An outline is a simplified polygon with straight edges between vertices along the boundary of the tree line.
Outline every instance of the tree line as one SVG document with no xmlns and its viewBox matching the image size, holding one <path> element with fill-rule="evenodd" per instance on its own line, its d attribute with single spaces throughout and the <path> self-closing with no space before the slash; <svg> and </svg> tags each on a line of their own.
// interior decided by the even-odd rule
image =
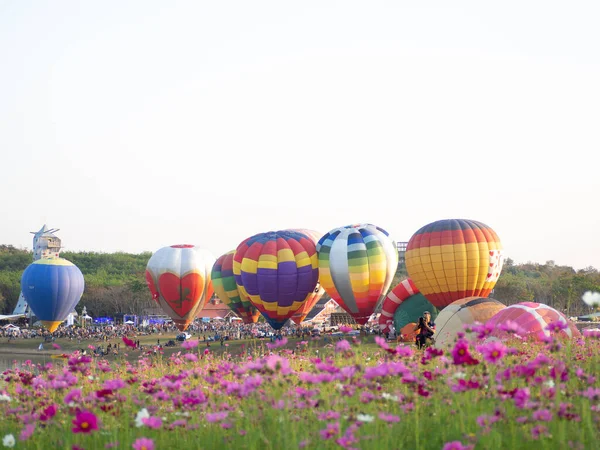
<svg viewBox="0 0 600 450">
<path fill-rule="evenodd" d="M 93 316 L 111 316 L 117 314 L 143 314 L 148 308 L 152 308 L 154 303 L 147 288 L 144 276 L 146 265 L 151 256 L 151 252 L 136 254 L 123 253 L 75 252 L 61 252 L 61 256 L 77 265 L 84 275 L 86 285 L 84 294 L 78 308 L 85 305 L 89 314 Z M 571 267 L 556 265 L 553 260 L 542 264 L 529 262 L 524 264 L 515 264 L 511 259 L 507 258 L 501 275 L 491 296 L 507 305 L 527 301 L 534 301 L 547 304 L 571 316 L 583 315 L 593 311 L 580 300 L 585 291 L 600 291 L 600 273 L 593 267 L 577 270 Z M 32 252 L 7 245 L 0 245 L 0 310 L 4 314 L 11 314 L 17 302 L 21 288 L 20 279 L 24 269 L 32 262 Z M 406 277 L 406 269 L 400 265 L 392 286 Z"/>
</svg>

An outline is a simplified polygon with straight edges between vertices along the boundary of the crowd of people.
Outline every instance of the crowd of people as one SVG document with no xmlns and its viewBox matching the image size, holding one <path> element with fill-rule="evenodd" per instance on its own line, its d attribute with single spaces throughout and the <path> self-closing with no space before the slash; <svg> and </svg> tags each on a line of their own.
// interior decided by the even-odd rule
<svg viewBox="0 0 600 450">
<path fill-rule="evenodd" d="M 124 337 L 157 335 L 157 345 L 166 345 L 168 341 L 164 339 L 161 344 L 160 336 L 180 333 L 172 322 L 165 321 L 161 323 L 151 323 L 144 326 L 132 324 L 73 326 L 62 325 L 55 332 L 51 333 L 43 327 L 30 327 L 24 322 L 21 327 L 11 326 L 0 327 L 0 338 L 5 338 L 9 341 L 25 339 L 37 339 L 41 338 L 46 342 L 51 342 L 57 338 L 67 339 L 78 343 L 87 342 L 108 343 L 114 340 L 120 340 Z M 291 322 L 276 332 L 268 323 L 245 324 L 240 321 L 218 321 L 204 322 L 198 319 L 187 328 L 186 332 L 203 343 L 220 342 L 222 346 L 225 341 L 258 338 L 264 338 L 273 340 L 285 337 L 307 338 L 321 332 L 315 333 L 315 328 L 311 326 L 299 326 Z M 368 333 L 377 332 L 376 327 L 370 327 L 364 330 Z"/>
</svg>

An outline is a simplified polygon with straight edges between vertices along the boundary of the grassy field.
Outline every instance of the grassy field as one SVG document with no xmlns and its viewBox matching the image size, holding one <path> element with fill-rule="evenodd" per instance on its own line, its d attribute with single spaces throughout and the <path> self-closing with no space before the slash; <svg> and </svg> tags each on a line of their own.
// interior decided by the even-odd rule
<svg viewBox="0 0 600 450">
<path fill-rule="evenodd" d="M 485 344 L 476 346 L 460 341 L 453 352 L 421 351 L 405 346 L 386 348 L 388 344 L 366 337 L 325 343 L 322 339 L 308 342 L 290 341 L 278 348 L 268 348 L 269 341 L 232 341 L 228 347 L 220 346 L 166 349 L 163 355 L 144 356 L 134 352 L 111 359 L 70 357 L 51 368 L 41 369 L 25 365 L 5 373 L 0 384 L 0 437 L 14 436 L 17 448 L 63 448 L 209 449 L 224 448 L 249 449 L 350 448 L 373 449 L 512 448 L 597 448 L 599 434 L 600 388 L 595 376 L 600 365 L 600 345 L 596 339 L 576 340 L 560 348 L 558 343 Z M 156 335 L 142 339 L 143 343 L 156 344 Z M 58 341 L 62 351 L 70 350 L 70 343 Z"/>
</svg>

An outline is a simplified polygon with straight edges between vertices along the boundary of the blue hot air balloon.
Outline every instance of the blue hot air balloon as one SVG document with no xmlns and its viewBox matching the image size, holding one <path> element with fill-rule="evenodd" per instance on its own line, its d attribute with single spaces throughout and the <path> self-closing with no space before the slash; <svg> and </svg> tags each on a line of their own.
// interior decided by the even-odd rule
<svg viewBox="0 0 600 450">
<path fill-rule="evenodd" d="M 25 269 L 21 278 L 21 286 L 23 295 L 33 312 L 50 332 L 54 332 L 74 309 L 83 294 L 85 284 L 83 275 L 79 268 L 69 261 L 62 258 L 36 260 Z"/>
</svg>

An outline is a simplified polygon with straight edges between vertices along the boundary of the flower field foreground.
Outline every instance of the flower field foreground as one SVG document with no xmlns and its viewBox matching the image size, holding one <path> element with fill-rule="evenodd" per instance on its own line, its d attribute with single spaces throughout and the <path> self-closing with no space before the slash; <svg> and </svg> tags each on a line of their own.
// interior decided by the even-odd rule
<svg viewBox="0 0 600 450">
<path fill-rule="evenodd" d="M 596 375 L 600 366 L 600 343 L 596 334 L 590 332 L 582 339 L 564 344 L 551 338 L 539 343 L 517 340 L 504 343 L 482 340 L 489 331 L 481 327 L 473 333 L 481 339 L 471 343 L 461 336 L 454 348 L 444 354 L 439 350 L 390 345 L 380 338 L 372 338 L 340 340 L 319 351 L 308 342 L 298 342 L 294 349 L 284 348 L 285 340 L 252 352 L 216 355 L 196 346 L 197 342 L 185 342 L 186 348 L 168 358 L 141 358 L 136 362 L 109 363 L 74 353 L 53 366 L 27 363 L 4 372 L 0 384 L 0 433 L 4 447 L 55 449 L 206 449 L 229 448 L 241 449 L 354 448 L 370 449 L 551 448 L 598 448 L 600 411 L 600 388 Z"/>
</svg>

